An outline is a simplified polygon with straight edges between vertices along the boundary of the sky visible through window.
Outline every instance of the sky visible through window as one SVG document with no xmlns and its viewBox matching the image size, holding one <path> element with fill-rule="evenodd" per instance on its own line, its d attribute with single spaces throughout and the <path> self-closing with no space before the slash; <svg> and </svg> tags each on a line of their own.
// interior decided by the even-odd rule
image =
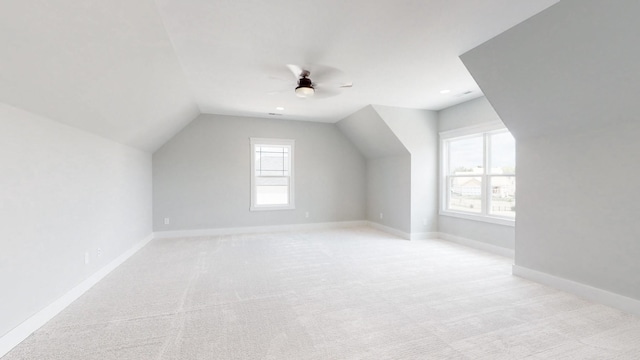
<svg viewBox="0 0 640 360">
<path fill-rule="evenodd" d="M 469 138 L 463 139 L 450 142 L 449 146 L 450 162 L 450 172 L 460 171 L 466 169 L 483 168 L 483 136 L 478 136 Z"/>
<path fill-rule="evenodd" d="M 450 169 L 452 172 L 457 170 L 466 169 L 483 168 L 483 136 L 476 136 L 450 142 L 449 154 L 451 154 L 450 163 Z M 515 140 L 509 132 L 504 132 L 491 135 L 491 164 L 492 168 L 496 168 L 505 169 L 503 168 L 515 169 Z"/>
<path fill-rule="evenodd" d="M 516 161 L 515 140 L 509 132 L 504 132 L 491 135 L 491 166 L 494 168 L 511 168 L 515 169 Z"/>
</svg>

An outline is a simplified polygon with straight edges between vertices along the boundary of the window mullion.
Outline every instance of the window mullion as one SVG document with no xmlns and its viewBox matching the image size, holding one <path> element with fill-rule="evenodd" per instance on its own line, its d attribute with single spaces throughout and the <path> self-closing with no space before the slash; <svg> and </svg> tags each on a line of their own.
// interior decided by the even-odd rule
<svg viewBox="0 0 640 360">
<path fill-rule="evenodd" d="M 446 162 L 447 170 L 446 182 L 447 180 L 446 187 L 446 196 L 444 208 L 448 210 L 451 202 L 451 178 L 450 176 L 452 171 L 450 162 L 451 156 L 451 152 L 449 142 L 445 142 L 446 146 L 446 152 L 447 160 L 446 158 L 447 164 Z"/>
<path fill-rule="evenodd" d="M 494 139 L 495 134 L 508 133 L 508 130 L 501 130 L 465 135 L 459 137 L 441 138 L 441 149 L 442 153 L 441 162 L 441 190 L 441 214 L 484 221 L 501 223 L 511 225 L 513 209 L 503 209 L 513 202 L 515 198 L 514 183 L 515 175 L 505 170 L 505 166 L 515 166 L 505 160 L 503 153 L 509 147 L 505 143 L 504 136 Z M 474 166 L 469 168 L 465 164 L 482 165 L 481 171 Z M 470 139 L 478 135 L 475 145 L 471 145 Z M 476 151 L 470 152 L 470 147 L 475 146 Z M 473 164 L 468 161 L 473 157 L 475 159 Z M 481 181 L 480 187 L 478 188 L 477 180 Z M 460 167 L 460 172 L 452 168 Z M 497 156 L 492 153 L 498 151 Z M 474 211 L 474 204 L 477 204 Z M 494 195 L 494 186 L 496 191 Z"/>
<path fill-rule="evenodd" d="M 482 189 L 481 202 L 482 200 L 482 209 L 483 215 L 489 215 L 489 179 L 488 174 L 490 170 L 490 142 L 489 137 L 486 132 L 483 136 L 483 164 L 484 168 L 482 180 L 483 184 Z"/>
</svg>

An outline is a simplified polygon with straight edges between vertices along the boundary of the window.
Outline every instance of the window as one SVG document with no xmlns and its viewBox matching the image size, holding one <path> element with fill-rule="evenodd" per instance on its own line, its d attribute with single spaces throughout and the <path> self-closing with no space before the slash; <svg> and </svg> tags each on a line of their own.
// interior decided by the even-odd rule
<svg viewBox="0 0 640 360">
<path fill-rule="evenodd" d="M 512 224 L 515 219 L 516 178 L 515 173 L 515 139 L 502 125 L 498 130 L 494 124 L 483 129 L 479 128 L 467 129 L 441 133 L 442 176 L 441 183 L 442 192 L 441 196 L 442 202 L 441 213 L 448 215 L 506 224 Z"/>
<path fill-rule="evenodd" d="M 293 179 L 294 149 L 294 140 L 276 139 L 250 138 L 251 148 L 251 211 L 262 210 L 275 210 L 294 209 L 294 183 Z"/>
</svg>

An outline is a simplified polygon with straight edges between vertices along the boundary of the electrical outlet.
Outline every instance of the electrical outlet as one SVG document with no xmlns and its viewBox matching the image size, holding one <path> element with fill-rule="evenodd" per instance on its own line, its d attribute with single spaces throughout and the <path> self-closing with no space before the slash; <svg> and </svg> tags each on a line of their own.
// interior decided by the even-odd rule
<svg viewBox="0 0 640 360">
<path fill-rule="evenodd" d="M 102 255 L 102 250 L 101 248 L 97 248 L 96 254 L 97 252 L 97 257 L 101 257 Z"/>
<path fill-rule="evenodd" d="M 170 218 L 166 217 L 165 219 L 164 217 L 164 223 L 165 225 L 169 225 L 170 223 Z"/>
<path fill-rule="evenodd" d="M 381 219 L 383 219 L 383 214 L 384 213 L 380 212 L 379 217 Z"/>
</svg>

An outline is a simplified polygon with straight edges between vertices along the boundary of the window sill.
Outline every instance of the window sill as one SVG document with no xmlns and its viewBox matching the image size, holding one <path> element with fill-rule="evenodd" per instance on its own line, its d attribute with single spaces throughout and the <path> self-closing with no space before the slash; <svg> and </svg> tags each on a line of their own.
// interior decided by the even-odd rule
<svg viewBox="0 0 640 360">
<path fill-rule="evenodd" d="M 478 215 L 466 213 L 449 211 L 445 211 L 441 210 L 438 215 L 464 219 L 495 224 L 514 227 L 515 225 L 515 220 L 510 219 L 506 218 L 495 217 L 482 215 Z"/>
<path fill-rule="evenodd" d="M 282 206 L 278 205 L 264 205 L 260 206 L 252 206 L 250 207 L 250 211 L 265 211 L 290 210 L 295 210 L 295 206 L 293 205 L 286 205 Z"/>
</svg>

